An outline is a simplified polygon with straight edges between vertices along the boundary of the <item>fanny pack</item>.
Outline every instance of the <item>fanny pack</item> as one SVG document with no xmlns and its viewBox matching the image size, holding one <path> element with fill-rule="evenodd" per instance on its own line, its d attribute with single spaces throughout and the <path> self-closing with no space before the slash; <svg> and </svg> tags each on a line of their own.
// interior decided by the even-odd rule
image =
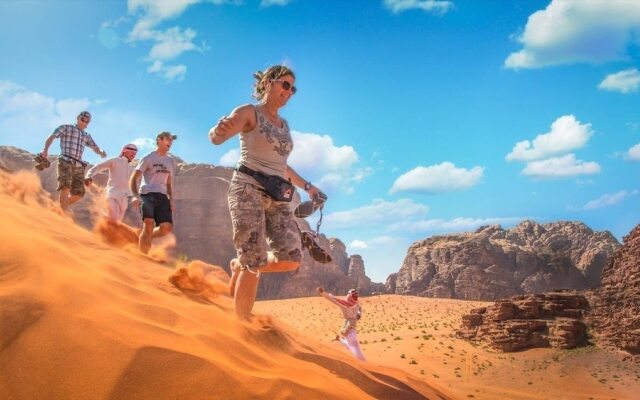
<svg viewBox="0 0 640 400">
<path fill-rule="evenodd" d="M 239 164 L 236 168 L 237 171 L 244 173 L 254 178 L 263 188 L 266 193 L 272 198 L 277 201 L 282 201 L 289 202 L 292 200 L 294 192 L 294 187 L 291 182 L 277 175 L 269 175 L 249 168 L 242 164 Z"/>
</svg>

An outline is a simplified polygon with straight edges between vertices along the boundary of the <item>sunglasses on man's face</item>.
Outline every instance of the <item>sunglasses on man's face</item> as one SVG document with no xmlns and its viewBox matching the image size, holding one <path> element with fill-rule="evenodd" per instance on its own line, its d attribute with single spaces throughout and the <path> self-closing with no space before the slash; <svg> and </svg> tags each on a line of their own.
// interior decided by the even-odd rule
<svg viewBox="0 0 640 400">
<path fill-rule="evenodd" d="M 285 80 L 279 79 L 275 80 L 272 80 L 272 82 L 279 82 L 284 90 L 291 90 L 292 94 L 294 94 L 298 91 L 297 90 L 296 86 L 294 86 L 289 82 Z"/>
<path fill-rule="evenodd" d="M 90 121 L 90 119 L 86 118 L 80 118 L 80 121 L 85 123 L 89 123 Z"/>
</svg>

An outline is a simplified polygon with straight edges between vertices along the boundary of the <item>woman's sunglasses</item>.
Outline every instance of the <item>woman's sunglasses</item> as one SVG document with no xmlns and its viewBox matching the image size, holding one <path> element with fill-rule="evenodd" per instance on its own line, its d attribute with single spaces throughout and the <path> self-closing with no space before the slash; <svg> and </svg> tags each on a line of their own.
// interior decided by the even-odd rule
<svg viewBox="0 0 640 400">
<path fill-rule="evenodd" d="M 294 86 L 289 82 L 285 80 L 279 79 L 273 79 L 272 82 L 279 82 L 284 90 L 291 90 L 292 94 L 294 94 L 298 91 L 297 90 L 296 86 Z"/>
</svg>

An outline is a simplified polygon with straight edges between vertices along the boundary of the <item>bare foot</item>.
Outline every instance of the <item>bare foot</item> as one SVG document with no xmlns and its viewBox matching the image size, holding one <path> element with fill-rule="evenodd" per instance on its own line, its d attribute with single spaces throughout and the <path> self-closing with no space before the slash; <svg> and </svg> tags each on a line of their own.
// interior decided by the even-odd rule
<svg viewBox="0 0 640 400">
<path fill-rule="evenodd" d="M 238 278 L 240 271 L 241 264 L 240 264 L 238 259 L 234 257 L 230 262 L 231 277 L 229 283 L 229 293 L 230 297 L 234 297 L 235 294 L 235 290 L 236 282 Z"/>
</svg>

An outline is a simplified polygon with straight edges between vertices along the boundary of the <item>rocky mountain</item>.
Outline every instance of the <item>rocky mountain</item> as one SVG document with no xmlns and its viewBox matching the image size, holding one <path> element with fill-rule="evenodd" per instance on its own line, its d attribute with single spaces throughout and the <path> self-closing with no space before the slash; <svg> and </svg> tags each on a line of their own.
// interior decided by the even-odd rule
<svg viewBox="0 0 640 400">
<path fill-rule="evenodd" d="M 540 293 L 561 288 L 582 289 L 599 285 L 603 269 L 608 259 L 621 245 L 610 232 L 595 232 L 581 222 L 557 222 L 541 224 L 531 221 L 525 221 L 511 229 L 506 230 L 497 225 L 481 227 L 474 232 L 430 237 L 412 244 L 399 271 L 389 276 L 385 285 L 387 292 L 432 297 L 455 298 L 473 300 L 494 300 L 521 294 Z"/>
<path fill-rule="evenodd" d="M 637 225 L 623 240 L 624 244 L 609 261 L 602 274 L 602 286 L 588 293 L 592 309 L 588 319 L 594 335 L 600 344 L 623 350 L 636 355 L 640 355 L 640 225 Z"/>
<path fill-rule="evenodd" d="M 227 192 L 233 169 L 204 164 L 188 164 L 179 159 L 174 185 L 174 195 L 176 206 L 174 229 L 177 244 L 174 250 L 176 256 L 202 260 L 229 269 L 228 262 L 236 255 L 231 241 L 232 232 L 227 203 Z M 320 240 L 324 247 L 330 249 L 334 262 L 327 264 L 316 263 L 305 250 L 302 266 L 296 272 L 276 274 L 263 274 L 258 293 L 258 299 L 275 299 L 316 295 L 315 288 L 321 286 L 334 293 L 345 293 L 349 288 L 356 287 L 364 294 L 383 291 L 385 286 L 380 283 L 373 283 L 365 274 L 364 262 L 360 256 L 347 254 L 346 247 L 338 238 L 328 238 L 321 233 Z M 57 197 L 56 157 L 50 156 L 51 167 L 42 171 L 33 170 L 33 154 L 11 146 L 0 146 L 0 168 L 8 171 L 31 170 L 39 175 L 44 190 Z M 73 218 L 79 224 L 89 229 L 93 227 L 100 214 L 102 194 L 101 188 L 106 184 L 107 175 L 103 173 L 94 178 L 95 187 L 89 190 L 83 199 L 73 206 Z M 133 226 L 141 226 L 140 213 L 130 208 L 124 221 Z M 300 228 L 309 230 L 309 226 L 305 220 L 299 219 Z"/>
</svg>

